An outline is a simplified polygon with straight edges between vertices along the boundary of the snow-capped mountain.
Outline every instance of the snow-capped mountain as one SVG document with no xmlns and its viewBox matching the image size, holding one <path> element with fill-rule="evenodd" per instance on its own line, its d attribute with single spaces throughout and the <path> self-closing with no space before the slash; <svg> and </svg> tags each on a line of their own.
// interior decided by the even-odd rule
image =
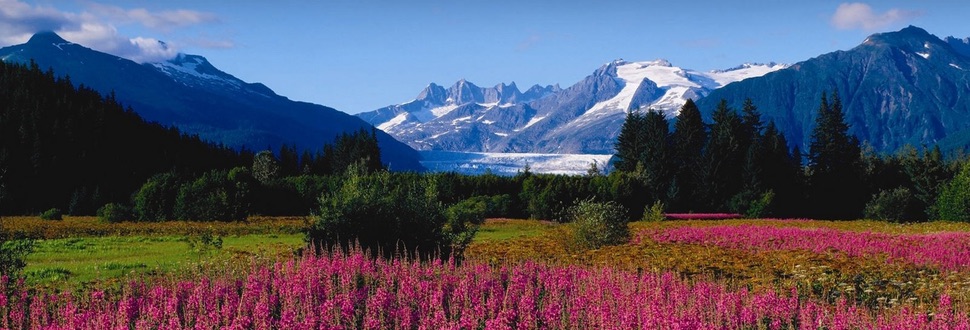
<svg viewBox="0 0 970 330">
<path fill-rule="evenodd" d="M 564 90 L 556 86 L 535 86 L 521 94 L 515 85 L 500 84 L 492 88 L 480 88 L 464 80 L 447 89 L 432 83 L 412 101 L 357 115 L 418 150 L 434 150 L 488 152 L 587 153 L 611 153 L 614 141 L 628 111 L 651 109 L 662 111 L 673 117 L 688 98 L 698 99 L 729 83 L 765 74 L 788 66 L 780 64 L 745 64 L 731 69 L 703 72 L 679 68 L 664 60 L 633 62 L 618 60 L 606 64 L 581 81 Z"/>
<path fill-rule="evenodd" d="M 372 127 L 361 119 L 322 105 L 293 101 L 277 94 L 263 84 L 245 82 L 216 68 L 202 56 L 182 54 L 169 61 L 141 64 L 109 54 L 99 52 L 65 40 L 53 32 L 42 32 L 35 35 L 25 44 L 0 48 L 0 60 L 5 62 L 28 63 L 33 60 L 42 69 L 52 68 L 56 74 L 69 77 L 73 83 L 85 85 L 104 94 L 113 93 L 119 102 L 132 108 L 145 119 L 167 126 L 171 124 L 186 133 L 199 135 L 203 139 L 233 147 L 259 150 L 268 147 L 278 151 L 281 144 L 294 145 L 299 149 L 316 150 L 338 135 Z M 382 132 L 377 132 L 383 160 L 396 170 L 421 170 L 418 152 Z"/>
<path fill-rule="evenodd" d="M 463 79 L 448 88 L 431 83 L 413 100 L 399 105 L 395 105 L 356 115 L 381 129 L 396 136 L 407 136 L 412 145 L 417 145 L 429 150 L 444 143 L 456 146 L 460 144 L 478 145 L 474 148 L 489 149 L 489 134 L 501 136 L 513 128 L 520 114 L 530 112 L 524 106 L 530 102 L 562 90 L 557 85 L 547 86 L 533 86 L 524 93 L 520 91 L 514 82 L 508 85 L 503 83 L 487 88 L 479 87 Z M 452 132 L 468 131 L 478 136 L 465 139 L 460 135 Z"/>
</svg>

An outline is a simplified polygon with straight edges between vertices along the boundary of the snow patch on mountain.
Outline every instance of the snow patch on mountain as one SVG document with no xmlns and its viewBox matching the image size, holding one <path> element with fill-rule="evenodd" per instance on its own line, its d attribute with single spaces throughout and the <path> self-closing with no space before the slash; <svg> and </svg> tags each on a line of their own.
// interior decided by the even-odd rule
<svg viewBox="0 0 970 330">
<path fill-rule="evenodd" d="M 692 95 L 689 91 L 696 90 L 707 92 L 733 82 L 752 77 L 756 77 L 785 68 L 788 66 L 773 63 L 767 64 L 746 64 L 732 69 L 701 72 L 676 67 L 666 60 L 660 59 L 655 61 L 639 62 L 632 62 L 616 61 L 616 75 L 623 83 L 623 88 L 613 98 L 597 103 L 585 113 L 590 115 L 609 110 L 616 111 L 628 111 L 649 108 L 662 111 L 674 116 L 688 98 L 696 98 L 703 95 Z M 646 105 L 642 104 L 636 109 L 630 108 L 634 98 L 644 80 L 652 81 L 658 87 L 666 92 L 660 98 Z"/>
<path fill-rule="evenodd" d="M 528 124 L 527 122 L 523 127 L 522 126 L 519 130 L 523 129 L 528 128 L 541 121 L 547 117 L 545 116 L 538 116 L 540 117 L 535 117 L 529 120 Z"/>
<path fill-rule="evenodd" d="M 392 128 L 404 122 L 407 118 L 407 113 L 401 113 L 390 120 L 376 127 L 383 131 L 387 131 Z"/>
<path fill-rule="evenodd" d="M 188 86 L 200 85 L 209 82 L 213 82 L 224 85 L 231 86 L 238 88 L 242 86 L 244 82 L 231 76 L 224 74 L 214 69 L 204 57 L 193 55 L 180 54 L 172 60 L 161 62 L 147 63 L 160 71 Z M 209 74 L 210 69 L 213 73 Z"/>
<path fill-rule="evenodd" d="M 747 63 L 737 67 L 726 70 L 718 70 L 710 71 L 707 75 L 717 83 L 717 88 L 733 82 L 740 81 L 748 78 L 764 76 L 769 73 L 789 67 L 787 64 L 769 63 L 765 64 L 753 63 Z"/>
</svg>

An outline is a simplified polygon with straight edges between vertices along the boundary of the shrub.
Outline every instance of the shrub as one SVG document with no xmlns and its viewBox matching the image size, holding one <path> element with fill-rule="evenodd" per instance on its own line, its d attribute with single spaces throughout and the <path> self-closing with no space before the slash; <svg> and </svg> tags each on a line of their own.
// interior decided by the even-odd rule
<svg viewBox="0 0 970 330">
<path fill-rule="evenodd" d="M 6 275 L 12 278 L 16 277 L 19 273 L 26 265 L 25 261 L 28 254 L 32 253 L 34 246 L 34 240 L 22 237 L 4 237 L 0 239 L 0 274 Z M 2 236 L 7 236 L 5 232 Z"/>
<path fill-rule="evenodd" d="M 935 212 L 939 220 L 963 221 L 970 221 L 970 162 L 966 162 L 962 167 L 959 173 L 948 183 L 943 186 L 936 201 Z"/>
<path fill-rule="evenodd" d="M 181 183 L 180 177 L 173 172 L 168 172 L 154 175 L 136 192 L 133 198 L 133 210 L 137 220 L 144 221 L 161 221 L 173 219 L 173 211 Z"/>
<path fill-rule="evenodd" d="M 664 208 L 665 208 L 664 204 L 660 201 L 656 201 L 653 205 L 650 206 L 645 209 L 641 221 L 661 221 L 665 220 Z"/>
<path fill-rule="evenodd" d="M 573 248 L 594 249 L 609 245 L 621 244 L 629 238 L 629 231 L 625 208 L 613 202 L 595 202 L 591 200 L 581 200 L 567 210 L 567 214 L 574 226 Z"/>
<path fill-rule="evenodd" d="M 459 257 L 474 237 L 480 225 L 484 222 L 487 205 L 482 199 L 471 198 L 460 202 L 447 208 L 446 213 L 447 220 L 444 231 L 451 243 L 452 252 Z"/>
<path fill-rule="evenodd" d="M 347 172 L 347 178 L 336 191 L 320 196 L 320 206 L 313 216 L 313 223 L 307 233 L 307 240 L 319 248 L 327 248 L 337 246 L 348 248 L 355 242 L 375 253 L 379 250 L 386 255 L 402 251 L 408 252 L 418 250 L 424 257 L 440 251 L 446 253 L 451 245 L 450 238 L 442 231 L 446 221 L 445 209 L 439 201 L 434 178 L 415 175 L 392 175 L 384 170 L 368 175 L 358 166 L 352 166 Z"/>
<path fill-rule="evenodd" d="M 107 203 L 97 211 L 97 215 L 100 221 L 104 222 L 113 223 L 132 220 L 133 219 L 130 208 L 126 205 L 115 203 Z"/>
<path fill-rule="evenodd" d="M 40 214 L 40 218 L 44 220 L 62 220 L 63 218 L 63 213 L 60 209 L 56 208 L 52 208 Z"/>
<path fill-rule="evenodd" d="M 219 170 L 210 171 L 195 180 L 182 185 L 175 200 L 174 217 L 180 220 L 209 221 L 222 220 L 226 221 L 233 220 L 244 220 L 249 213 L 250 203 L 248 198 L 251 184 L 249 182 L 251 177 L 246 170 L 237 168 L 230 172 Z"/>
<path fill-rule="evenodd" d="M 199 233 L 187 236 L 186 238 L 186 242 L 189 247 L 189 249 L 202 255 L 207 254 L 211 252 L 222 248 L 223 240 L 222 236 L 218 236 L 214 234 L 212 228 L 204 230 Z"/>
<path fill-rule="evenodd" d="M 902 187 L 890 190 L 882 190 L 878 193 L 873 195 L 872 199 L 865 205 L 864 214 L 865 218 L 896 222 L 902 222 L 908 219 L 913 219 L 918 210 L 914 210 L 914 199 L 913 195 L 909 189 Z"/>
<path fill-rule="evenodd" d="M 256 180 L 265 185 L 269 185 L 279 179 L 281 170 L 279 162 L 271 151 L 265 150 L 256 154 L 253 159 L 252 171 L 252 175 Z"/>
<path fill-rule="evenodd" d="M 756 219 L 766 217 L 769 213 L 770 207 L 774 198 L 774 192 L 770 190 L 763 194 L 757 199 L 751 202 L 746 210 L 744 214 L 748 218 Z"/>
<path fill-rule="evenodd" d="M 512 202 L 511 196 L 507 194 L 502 195 L 488 196 L 475 196 L 461 202 L 462 203 L 468 202 L 469 203 L 473 202 L 482 204 L 484 217 L 487 218 L 508 217 L 510 213 Z"/>
</svg>

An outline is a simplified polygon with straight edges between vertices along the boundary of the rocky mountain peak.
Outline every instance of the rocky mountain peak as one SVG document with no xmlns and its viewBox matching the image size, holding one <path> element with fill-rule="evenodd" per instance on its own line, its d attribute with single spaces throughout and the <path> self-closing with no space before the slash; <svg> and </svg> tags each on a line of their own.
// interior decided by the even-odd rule
<svg viewBox="0 0 970 330">
<path fill-rule="evenodd" d="M 65 44 L 70 43 L 61 37 L 53 31 L 43 31 L 35 34 L 28 40 L 27 44 Z"/>
</svg>

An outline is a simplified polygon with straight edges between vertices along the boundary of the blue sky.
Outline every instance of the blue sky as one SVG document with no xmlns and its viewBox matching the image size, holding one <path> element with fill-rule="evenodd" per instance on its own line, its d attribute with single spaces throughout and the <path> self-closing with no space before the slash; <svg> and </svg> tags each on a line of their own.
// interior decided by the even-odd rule
<svg viewBox="0 0 970 330">
<path fill-rule="evenodd" d="M 48 1 L 0 0 L 0 46 L 22 43 L 36 30 L 54 30 L 70 41 L 139 61 L 157 60 L 182 52 L 206 56 L 215 66 L 248 82 L 261 82 L 290 99 L 324 104 L 352 114 L 411 100 L 430 82 L 448 86 L 463 78 L 483 87 L 513 81 L 523 90 L 534 84 L 560 84 L 564 89 L 613 59 L 640 60 L 667 59 L 675 65 L 696 70 L 726 69 L 747 62 L 798 62 L 830 51 L 851 49 L 872 33 L 897 30 L 910 24 L 922 27 L 938 36 L 970 37 L 970 25 L 965 23 L 970 7 L 961 1 L 778 1 L 756 0 L 738 2 L 716 1 L 436 1 L 216 1 L 212 0 L 132 1 L 104 0 Z M 166 41 L 163 48 L 156 41 Z"/>
</svg>

